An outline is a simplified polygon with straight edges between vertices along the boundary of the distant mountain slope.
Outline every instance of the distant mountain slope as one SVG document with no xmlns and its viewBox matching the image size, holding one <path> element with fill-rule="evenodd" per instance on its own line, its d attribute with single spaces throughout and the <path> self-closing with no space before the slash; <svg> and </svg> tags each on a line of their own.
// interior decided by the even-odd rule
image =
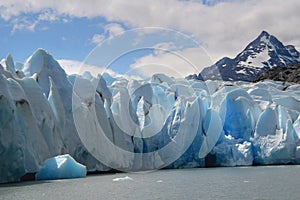
<svg viewBox="0 0 300 200">
<path fill-rule="evenodd" d="M 213 65 L 202 70 L 201 74 L 195 75 L 191 75 L 186 78 L 190 78 L 202 80 L 216 80 L 237 81 L 241 80 L 246 81 L 250 81 L 254 80 L 257 76 L 266 71 L 276 66 L 283 66 L 294 65 L 300 63 L 300 53 L 296 50 L 294 46 L 290 45 L 286 46 L 275 37 L 271 35 L 265 31 L 262 32 L 256 39 L 246 46 L 246 48 L 233 59 L 225 57 L 220 60 Z"/>
<path fill-rule="evenodd" d="M 291 82 L 300 84 L 300 64 L 296 64 L 298 65 L 279 67 L 275 67 L 261 74 L 256 78 L 255 77 L 254 82 L 256 82 L 267 79 L 278 81 Z"/>
</svg>

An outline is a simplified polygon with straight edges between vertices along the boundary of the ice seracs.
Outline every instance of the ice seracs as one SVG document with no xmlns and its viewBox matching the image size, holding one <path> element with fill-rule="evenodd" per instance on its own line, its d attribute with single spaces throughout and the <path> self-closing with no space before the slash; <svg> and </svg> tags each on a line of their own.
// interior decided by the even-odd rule
<svg viewBox="0 0 300 200">
<path fill-rule="evenodd" d="M 24 174 L 38 172 L 37 179 L 64 177 L 59 175 L 60 170 L 57 166 L 65 166 L 62 171 L 75 171 L 84 174 L 84 168 L 72 169 L 76 166 L 70 157 L 52 158 L 58 155 L 68 154 L 85 166 L 87 171 L 107 171 L 113 169 L 128 171 L 149 170 L 164 168 L 180 168 L 214 166 L 242 166 L 268 164 L 300 164 L 300 99 L 299 84 L 294 84 L 270 81 L 256 83 L 216 81 L 200 81 L 172 78 L 158 73 L 148 80 L 128 80 L 123 77 L 113 77 L 108 74 L 99 75 L 94 77 L 87 73 L 83 76 L 77 75 L 68 76 L 51 55 L 40 48 L 22 65 L 18 64 L 18 69 L 10 56 L 4 59 L 0 67 L 0 158 L 5 161 L 0 163 L 0 182 L 18 181 Z M 14 74 L 14 70 L 23 70 L 25 77 L 18 73 Z M 50 176 L 46 177 L 47 170 L 51 171 Z M 262 36 L 262 42 L 268 39 Z M 72 164 L 67 164 L 70 160 Z"/>
</svg>

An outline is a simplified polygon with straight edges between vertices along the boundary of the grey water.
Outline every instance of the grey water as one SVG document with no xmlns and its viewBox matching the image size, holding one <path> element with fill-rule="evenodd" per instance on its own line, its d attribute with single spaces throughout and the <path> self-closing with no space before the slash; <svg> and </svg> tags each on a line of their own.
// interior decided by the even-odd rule
<svg viewBox="0 0 300 200">
<path fill-rule="evenodd" d="M 162 170 L 149 172 L 105 174 L 99 175 L 92 175 L 79 179 L 70 179 L 47 181 L 34 181 L 0 185 L 0 200 L 20 200 L 26 199 L 37 200 L 41 199 L 50 200 L 59 200 L 106 199 L 115 199 L 119 200 L 126 199 L 204 199 L 238 199 L 265 200 L 300 199 L 300 166 L 291 166 L 286 166 L 241 167 L 229 168 L 207 168 L 193 169 L 171 170 Z"/>
</svg>

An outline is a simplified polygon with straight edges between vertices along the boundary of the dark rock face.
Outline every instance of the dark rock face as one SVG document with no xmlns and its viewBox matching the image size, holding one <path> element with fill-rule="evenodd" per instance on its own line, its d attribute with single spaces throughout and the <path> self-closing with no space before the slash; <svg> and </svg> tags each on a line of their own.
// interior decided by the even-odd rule
<svg viewBox="0 0 300 200">
<path fill-rule="evenodd" d="M 291 82 L 300 84 L 300 64 L 295 65 L 291 66 L 275 67 L 261 74 L 256 78 L 255 77 L 254 82 L 262 81 L 263 80 L 268 79 L 276 81 Z"/>
<path fill-rule="evenodd" d="M 281 66 L 285 66 L 294 65 L 300 63 L 300 53 L 296 50 L 294 46 L 290 45 L 286 46 L 275 37 L 271 35 L 265 31 L 262 32 L 256 39 L 246 46 L 246 48 L 233 59 L 225 57 L 220 60 L 213 65 L 205 68 L 200 74 L 196 75 L 196 74 L 188 76 L 187 79 L 210 80 L 240 81 L 252 81 L 258 76 L 262 73 L 274 67 Z"/>
</svg>

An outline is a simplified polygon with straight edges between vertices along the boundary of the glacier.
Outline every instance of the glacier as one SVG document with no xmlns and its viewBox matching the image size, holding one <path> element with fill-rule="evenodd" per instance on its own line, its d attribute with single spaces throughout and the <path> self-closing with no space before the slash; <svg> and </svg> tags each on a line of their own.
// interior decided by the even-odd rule
<svg viewBox="0 0 300 200">
<path fill-rule="evenodd" d="M 0 66 L 0 183 L 19 181 L 25 174 L 38 172 L 43 169 L 43 163 L 48 159 L 60 155 L 68 154 L 81 164 L 85 165 L 88 172 L 117 170 L 130 171 L 151 170 L 165 168 L 181 168 L 223 166 L 241 166 L 283 164 L 300 164 L 300 85 L 283 82 L 268 81 L 253 83 L 238 81 L 234 82 L 224 81 L 206 81 L 177 79 L 161 74 L 156 74 L 147 80 L 136 80 L 123 77 L 113 77 L 106 73 L 94 77 L 90 74 L 78 75 L 67 75 L 61 66 L 49 53 L 39 48 L 24 64 L 16 66 L 11 55 L 2 60 Z"/>
</svg>

